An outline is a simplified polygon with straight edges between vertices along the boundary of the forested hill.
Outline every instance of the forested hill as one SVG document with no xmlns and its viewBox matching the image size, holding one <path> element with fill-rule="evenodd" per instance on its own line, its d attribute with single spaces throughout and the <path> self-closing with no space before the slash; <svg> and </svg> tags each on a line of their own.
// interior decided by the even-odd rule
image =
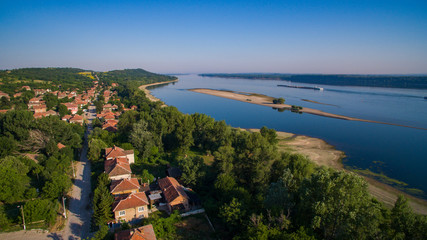
<svg viewBox="0 0 427 240">
<path fill-rule="evenodd" d="M 59 84 L 63 90 L 72 89 L 83 89 L 92 85 L 91 71 L 75 68 L 21 68 L 23 69 L 4 70 L 0 71 L 0 90 L 9 93 L 13 93 L 18 87 L 25 86 L 29 86 L 32 88 L 54 89 L 59 87 Z M 87 74 L 81 74 L 83 73 L 89 73 Z"/>
<path fill-rule="evenodd" d="M 157 74 L 139 68 L 137 69 L 131 69 L 117 70 L 106 72 L 97 73 L 99 78 L 104 82 L 111 83 L 115 82 L 120 84 L 122 82 L 138 82 L 138 84 L 147 84 L 151 83 L 167 81 L 176 80 L 176 77 Z"/>
<path fill-rule="evenodd" d="M 332 75 L 310 74 L 279 74 L 275 73 L 269 74 L 258 74 L 240 73 L 238 74 L 200 74 L 200 76 L 209 77 L 232 78 L 251 79 L 274 80 L 280 80 L 305 83 L 345 86 L 358 86 L 377 87 L 400 88 L 427 89 L 427 76 L 405 76 L 383 75 Z"/>
</svg>

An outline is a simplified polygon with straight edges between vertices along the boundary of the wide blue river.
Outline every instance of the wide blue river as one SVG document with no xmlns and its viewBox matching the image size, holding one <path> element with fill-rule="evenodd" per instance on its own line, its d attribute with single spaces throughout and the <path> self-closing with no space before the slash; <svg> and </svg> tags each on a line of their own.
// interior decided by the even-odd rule
<svg viewBox="0 0 427 240">
<path fill-rule="evenodd" d="M 274 97 L 284 97 L 287 104 L 297 105 L 321 110 L 332 113 L 359 118 L 412 126 L 427 129 L 427 102 L 424 98 L 427 94 L 427 90 L 359 87 L 348 87 L 324 85 L 315 85 L 324 88 L 324 91 L 278 87 L 277 84 L 289 84 L 301 86 L 315 86 L 308 84 L 283 82 L 285 81 L 230 79 L 203 77 L 195 75 L 180 75 L 177 83 L 151 89 L 153 95 L 159 98 L 168 105 L 175 106 L 182 112 L 191 114 L 196 112 L 208 114 L 217 120 L 225 120 L 230 126 L 245 128 L 260 128 L 264 126 L 277 130 L 320 138 L 344 152 L 347 156 L 343 162 L 346 166 L 361 169 L 367 169 L 407 183 L 409 188 L 416 188 L 424 191 L 423 197 L 427 197 L 427 140 L 427 130 L 425 130 L 371 123 L 342 120 L 306 114 L 297 114 L 289 111 L 279 112 L 271 108 L 188 91 L 193 88 L 206 88 L 258 93 Z M 315 101 L 323 104 L 307 102 L 301 99 Z"/>
</svg>

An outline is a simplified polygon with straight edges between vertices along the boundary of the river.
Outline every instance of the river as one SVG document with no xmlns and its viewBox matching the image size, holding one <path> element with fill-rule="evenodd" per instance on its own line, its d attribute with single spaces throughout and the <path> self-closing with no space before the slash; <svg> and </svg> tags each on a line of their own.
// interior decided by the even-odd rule
<svg viewBox="0 0 427 240">
<path fill-rule="evenodd" d="M 412 126 L 427 129 L 427 102 L 424 98 L 427 94 L 426 90 L 338 86 L 322 85 L 315 86 L 324 88 L 322 91 L 281 87 L 276 85 L 283 84 L 314 87 L 315 85 L 271 80 L 254 80 L 201 77 L 197 75 L 180 75 L 178 82 L 172 84 L 160 86 L 151 89 L 152 94 L 169 105 L 177 107 L 181 112 L 192 114 L 197 112 L 207 114 L 218 120 L 224 120 L 233 127 L 250 128 L 260 128 L 264 126 L 280 131 L 289 132 L 323 139 L 340 150 L 344 151 L 347 157 L 343 160 L 344 166 L 360 169 L 368 169 L 375 173 L 379 173 L 408 184 L 407 189 L 416 188 L 425 192 L 417 195 L 427 199 L 427 130 L 409 128 L 372 123 L 349 121 L 306 114 L 299 114 L 288 111 L 280 112 L 271 108 L 188 91 L 193 88 L 206 88 L 265 94 L 269 96 L 285 98 L 287 104 L 296 105 L 317 109 L 327 112 L 359 118 Z M 319 103 L 307 102 L 302 99 L 318 102 Z"/>
</svg>

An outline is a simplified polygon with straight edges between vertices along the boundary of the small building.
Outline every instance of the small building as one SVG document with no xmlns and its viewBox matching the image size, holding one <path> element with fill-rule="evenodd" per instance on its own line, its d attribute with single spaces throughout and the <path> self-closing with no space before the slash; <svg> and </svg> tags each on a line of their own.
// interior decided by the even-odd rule
<svg viewBox="0 0 427 240">
<path fill-rule="evenodd" d="M 175 178 L 169 177 L 164 177 L 166 178 L 159 179 L 158 182 L 160 189 L 163 193 L 169 212 L 171 212 L 175 210 L 184 211 L 189 211 L 190 209 L 189 198 L 185 191 L 184 190 L 183 186 L 180 185 Z"/>
<path fill-rule="evenodd" d="M 66 147 L 66 146 L 59 142 L 57 145 L 58 149 L 60 150 Z"/>
<path fill-rule="evenodd" d="M 105 161 L 104 163 L 104 167 L 105 173 L 107 173 L 108 174 L 110 179 L 113 180 L 130 179 L 132 173 L 127 159 L 125 158 L 113 158 L 115 159 L 110 159 Z"/>
<path fill-rule="evenodd" d="M 110 189 L 110 193 L 113 195 L 123 195 L 127 194 L 136 193 L 140 191 L 141 186 L 139 183 L 137 178 L 131 178 L 129 179 L 114 180 L 111 182 Z"/>
<path fill-rule="evenodd" d="M 115 240 L 156 240 L 155 232 L 154 231 L 153 226 L 150 224 L 137 228 L 124 230 L 119 232 L 115 233 Z"/>
<path fill-rule="evenodd" d="M 116 197 L 112 207 L 113 208 L 114 216 L 116 222 L 121 222 L 123 221 L 128 222 L 136 219 L 147 218 L 148 216 L 148 207 L 149 203 L 145 193 L 143 192 L 139 192 L 137 193 L 133 193 L 126 196 L 120 196 Z"/>
<path fill-rule="evenodd" d="M 72 123 L 78 124 L 82 125 L 84 121 L 83 117 L 79 115 L 75 114 L 77 115 L 75 115 L 69 119 L 69 122 Z"/>
<path fill-rule="evenodd" d="M 42 104 L 40 105 L 36 105 L 32 106 L 32 111 L 33 109 L 34 113 L 42 113 L 46 112 L 47 108 L 46 110 L 46 105 Z"/>
<path fill-rule="evenodd" d="M 66 106 L 68 110 L 70 110 L 72 114 L 76 114 L 78 111 L 78 105 L 73 103 L 64 103 L 62 104 Z"/>
<path fill-rule="evenodd" d="M 61 120 L 64 121 L 69 122 L 69 120 L 73 117 L 70 115 L 64 115 Z"/>
<path fill-rule="evenodd" d="M 106 148 L 105 151 L 105 159 L 107 160 L 119 157 L 122 158 L 127 158 L 129 164 L 133 164 L 134 162 L 134 150 L 125 150 L 119 147 L 115 146 L 111 147 L 113 148 Z"/>
</svg>

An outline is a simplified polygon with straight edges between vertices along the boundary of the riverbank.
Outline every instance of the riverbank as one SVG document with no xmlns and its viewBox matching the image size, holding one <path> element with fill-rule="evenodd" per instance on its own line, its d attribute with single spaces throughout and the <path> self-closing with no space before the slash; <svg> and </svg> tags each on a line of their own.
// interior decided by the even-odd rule
<svg viewBox="0 0 427 240">
<path fill-rule="evenodd" d="M 278 147 L 279 151 L 284 151 L 291 152 L 303 155 L 307 157 L 312 161 L 319 166 L 323 166 L 330 167 L 336 170 L 350 171 L 345 169 L 341 161 L 345 157 L 345 153 L 336 149 L 331 145 L 321 139 L 284 132 L 277 132 L 279 142 L 278 143 Z M 380 182 L 372 178 L 358 174 L 367 181 L 370 194 L 389 207 L 393 207 L 398 195 L 404 195 L 408 198 L 410 207 L 412 207 L 413 211 L 419 214 L 427 215 L 427 201 L 410 195 L 388 185 Z M 255 132 L 259 132 L 259 129 L 248 129 L 248 131 Z"/>
<path fill-rule="evenodd" d="M 189 89 L 189 91 L 210 95 L 225 98 L 239 101 L 258 105 L 265 106 L 273 108 L 291 110 L 293 105 L 285 104 L 275 104 L 272 102 L 274 98 L 272 97 L 259 94 L 255 93 L 239 93 L 231 91 L 218 90 L 201 88 L 197 88 L 195 89 Z M 368 122 L 373 123 L 383 124 L 404 127 L 413 128 L 423 130 L 427 130 L 427 129 L 411 126 L 383 122 L 364 119 L 355 118 L 336 114 L 324 112 L 320 110 L 309 108 L 303 108 L 298 110 L 298 112 L 311 114 L 320 116 L 333 118 L 352 121 Z"/>
<path fill-rule="evenodd" d="M 151 86 L 166 84 L 176 82 L 178 82 L 179 79 L 175 79 L 177 80 L 173 80 L 164 82 L 159 82 L 148 84 L 142 85 L 138 88 L 143 91 L 148 99 L 153 102 L 161 101 L 161 100 L 153 96 L 149 90 L 147 88 Z M 164 103 L 162 106 L 166 106 Z"/>
</svg>

